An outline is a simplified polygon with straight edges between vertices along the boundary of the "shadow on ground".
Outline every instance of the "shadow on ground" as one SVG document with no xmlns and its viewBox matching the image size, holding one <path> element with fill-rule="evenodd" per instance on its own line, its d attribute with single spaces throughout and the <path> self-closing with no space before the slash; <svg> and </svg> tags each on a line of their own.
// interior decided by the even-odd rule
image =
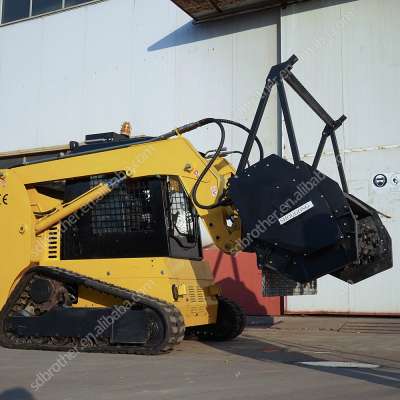
<svg viewBox="0 0 400 400">
<path fill-rule="evenodd" d="M 0 400 L 35 400 L 35 398 L 30 392 L 23 388 L 13 388 L 2 392 L 0 392 Z"/>
<path fill-rule="evenodd" d="M 288 350 L 287 348 L 266 342 L 255 337 L 244 334 L 239 338 L 230 342 L 206 342 L 206 344 L 216 349 L 221 350 L 236 355 L 253 359 L 259 361 L 265 361 L 292 365 L 300 368 L 304 368 L 364 381 L 394 388 L 400 388 L 400 370 L 391 368 L 390 371 L 383 367 L 375 369 L 347 368 L 337 368 L 305 365 L 301 362 L 313 362 L 330 361 L 304 353 L 313 349 L 312 347 L 309 349 L 304 346 L 304 352 Z M 329 349 L 329 352 L 338 356 L 348 362 L 360 362 L 356 356 L 349 353 L 345 353 L 345 358 L 340 351 Z"/>
</svg>

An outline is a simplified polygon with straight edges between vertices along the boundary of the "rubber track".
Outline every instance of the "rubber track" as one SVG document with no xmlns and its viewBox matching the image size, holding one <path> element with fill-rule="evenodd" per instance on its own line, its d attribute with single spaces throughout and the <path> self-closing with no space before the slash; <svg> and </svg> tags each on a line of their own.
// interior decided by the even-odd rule
<svg viewBox="0 0 400 400">
<path fill-rule="evenodd" d="M 184 320 L 182 315 L 178 309 L 173 305 L 159 299 L 145 295 L 141 293 L 129 290 L 98 280 L 93 279 L 70 271 L 59 268 L 41 267 L 36 267 L 29 270 L 20 281 L 7 302 L 0 314 L 0 345 L 8 348 L 19 349 L 60 351 L 67 351 L 73 349 L 82 352 L 115 353 L 119 353 L 149 355 L 155 355 L 169 352 L 178 344 L 183 340 L 185 332 Z M 146 347 L 146 345 L 105 345 L 86 347 L 80 346 L 73 341 L 69 344 L 60 345 L 47 343 L 43 344 L 31 343 L 17 343 L 9 338 L 5 330 L 5 322 L 7 318 L 13 314 L 13 307 L 20 299 L 21 295 L 26 296 L 25 290 L 35 275 L 45 276 L 44 277 L 57 280 L 67 284 L 73 284 L 86 287 L 125 300 L 132 301 L 134 298 L 134 303 L 141 304 L 154 310 L 162 317 L 165 328 L 165 339 L 155 347 Z"/>
<path fill-rule="evenodd" d="M 233 339 L 242 334 L 242 333 L 246 326 L 246 317 L 244 312 L 240 306 L 235 302 L 229 299 L 222 297 L 218 297 L 219 305 L 219 310 L 222 310 L 226 307 L 230 308 L 233 313 L 233 318 L 231 330 L 228 334 L 218 331 L 219 324 L 217 320 L 217 324 L 201 326 L 199 327 L 191 328 L 190 332 L 194 333 L 200 340 L 205 341 L 228 341 Z M 217 319 L 223 318 L 230 313 L 224 314 L 219 314 Z"/>
<path fill-rule="evenodd" d="M 236 337 L 242 334 L 246 326 L 246 316 L 242 308 L 235 302 L 231 300 L 226 298 L 222 298 L 222 300 L 234 310 L 235 316 L 235 323 L 234 328 L 231 332 L 231 334 L 226 340 L 234 339 Z"/>
</svg>

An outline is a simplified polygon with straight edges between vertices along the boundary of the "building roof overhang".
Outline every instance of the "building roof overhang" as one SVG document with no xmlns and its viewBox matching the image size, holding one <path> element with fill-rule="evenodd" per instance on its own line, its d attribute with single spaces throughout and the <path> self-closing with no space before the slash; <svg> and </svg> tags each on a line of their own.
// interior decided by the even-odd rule
<svg viewBox="0 0 400 400">
<path fill-rule="evenodd" d="M 220 19 L 239 14 L 263 10 L 264 9 L 276 7 L 284 7 L 296 3 L 302 2 L 307 0 L 172 0 L 174 3 L 193 18 L 195 22 L 203 22 L 211 20 Z"/>
</svg>

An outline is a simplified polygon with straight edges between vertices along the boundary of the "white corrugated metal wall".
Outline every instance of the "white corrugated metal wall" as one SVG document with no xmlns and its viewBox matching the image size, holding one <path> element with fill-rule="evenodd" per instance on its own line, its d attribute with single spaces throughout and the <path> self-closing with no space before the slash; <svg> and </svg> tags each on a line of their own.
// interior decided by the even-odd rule
<svg viewBox="0 0 400 400">
<path fill-rule="evenodd" d="M 296 72 L 335 116 L 345 112 L 351 118 L 339 135 L 342 146 L 347 151 L 345 161 L 353 192 L 394 217 L 387 224 L 395 238 L 394 246 L 396 251 L 399 233 L 398 210 L 399 194 L 373 192 L 370 183 L 370 175 L 376 172 L 395 172 L 399 149 L 382 149 L 381 145 L 398 145 L 395 117 L 399 57 L 395 48 L 399 28 L 396 13 L 400 5 L 396 0 L 312 1 L 282 10 L 270 10 L 203 25 L 192 25 L 189 17 L 167 0 L 109 0 L 100 3 L 0 28 L 0 128 L 3 140 L 1 150 L 57 144 L 82 139 L 85 134 L 118 129 L 122 120 L 132 120 L 136 132 L 152 134 L 163 132 L 179 124 L 209 116 L 226 117 L 250 124 L 268 68 L 277 62 L 280 51 L 283 59 L 295 52 L 303 59 L 296 67 Z M 396 284 L 399 274 L 398 267 L 354 288 L 329 278 L 321 279 L 319 296 L 288 300 L 288 311 L 400 312 Z M 320 126 L 291 95 L 289 100 L 298 106 L 293 116 L 298 128 L 302 151 L 308 153 L 314 152 Z M 274 94 L 260 133 L 267 151 L 276 151 L 279 125 Z M 193 136 L 194 143 L 204 150 L 217 145 L 216 130 Z M 243 135 L 229 131 L 227 144 L 232 148 L 240 149 L 245 141 Z M 332 171 L 332 159 L 325 157 L 322 164 L 325 171 Z"/>
<path fill-rule="evenodd" d="M 338 134 L 351 192 L 377 209 L 393 218 L 382 218 L 393 238 L 394 268 L 352 287 L 330 276 L 319 280 L 319 295 L 287 299 L 287 311 L 291 312 L 400 313 L 400 296 L 399 292 L 400 272 L 399 264 L 400 232 L 400 191 L 389 187 L 379 190 L 373 186 L 372 179 L 377 173 L 400 173 L 400 143 L 397 119 L 400 88 L 400 54 L 398 50 L 400 35 L 400 23 L 397 16 L 400 11 L 400 2 L 393 0 L 360 0 L 356 1 L 314 1 L 286 8 L 282 16 L 282 58 L 296 52 L 303 59 L 296 67 L 296 73 L 336 118 L 345 113 L 349 118 Z M 315 153 L 318 137 L 323 125 L 293 94 L 288 100 L 294 105 L 293 118 L 297 128 L 302 154 Z M 335 176 L 335 163 L 332 154 L 322 158 L 321 169 Z M 330 7 L 321 7 L 332 2 Z"/>
<path fill-rule="evenodd" d="M 162 133 L 180 124 L 210 116 L 225 117 L 250 122 L 265 80 L 267 68 L 277 62 L 277 27 L 279 20 L 279 10 L 264 12 L 209 25 L 193 26 L 190 18 L 171 2 L 164 0 L 109 0 L 40 18 L 0 27 L 0 128 L 7 140 L 0 145 L 2 151 L 16 148 L 57 144 L 74 139 L 80 139 L 87 133 L 118 130 L 122 121 L 131 120 L 137 132 L 153 134 Z M 262 128 L 263 141 L 270 150 L 275 151 L 277 143 L 277 109 L 272 106 Z M 204 149 L 217 146 L 219 138 L 217 129 L 212 133 L 192 138 Z M 229 137 L 228 144 L 240 149 L 245 138 L 240 131 Z"/>
</svg>

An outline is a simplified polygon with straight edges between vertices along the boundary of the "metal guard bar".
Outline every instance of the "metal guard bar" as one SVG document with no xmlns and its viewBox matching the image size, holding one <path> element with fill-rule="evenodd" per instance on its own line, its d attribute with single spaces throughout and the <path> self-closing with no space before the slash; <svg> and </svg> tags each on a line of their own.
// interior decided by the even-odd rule
<svg viewBox="0 0 400 400">
<path fill-rule="evenodd" d="M 330 136 L 342 185 L 343 191 L 348 193 L 348 188 L 342 161 L 336 137 L 336 131 L 344 122 L 348 118 L 344 115 L 335 121 L 329 114 L 295 76 L 291 71 L 298 58 L 294 55 L 287 60 L 287 61 L 272 67 L 267 77 L 264 89 L 261 96 L 258 107 L 253 120 L 252 126 L 241 157 L 237 170 L 238 175 L 242 173 L 245 169 L 266 108 L 272 88 L 277 84 L 280 104 L 284 118 L 288 137 L 294 164 L 300 163 L 300 156 L 295 133 L 291 117 L 283 81 L 287 82 L 288 84 L 299 96 L 319 117 L 326 125 L 321 138 L 313 164 L 313 168 L 317 168 L 319 162 L 328 136 Z"/>
</svg>

